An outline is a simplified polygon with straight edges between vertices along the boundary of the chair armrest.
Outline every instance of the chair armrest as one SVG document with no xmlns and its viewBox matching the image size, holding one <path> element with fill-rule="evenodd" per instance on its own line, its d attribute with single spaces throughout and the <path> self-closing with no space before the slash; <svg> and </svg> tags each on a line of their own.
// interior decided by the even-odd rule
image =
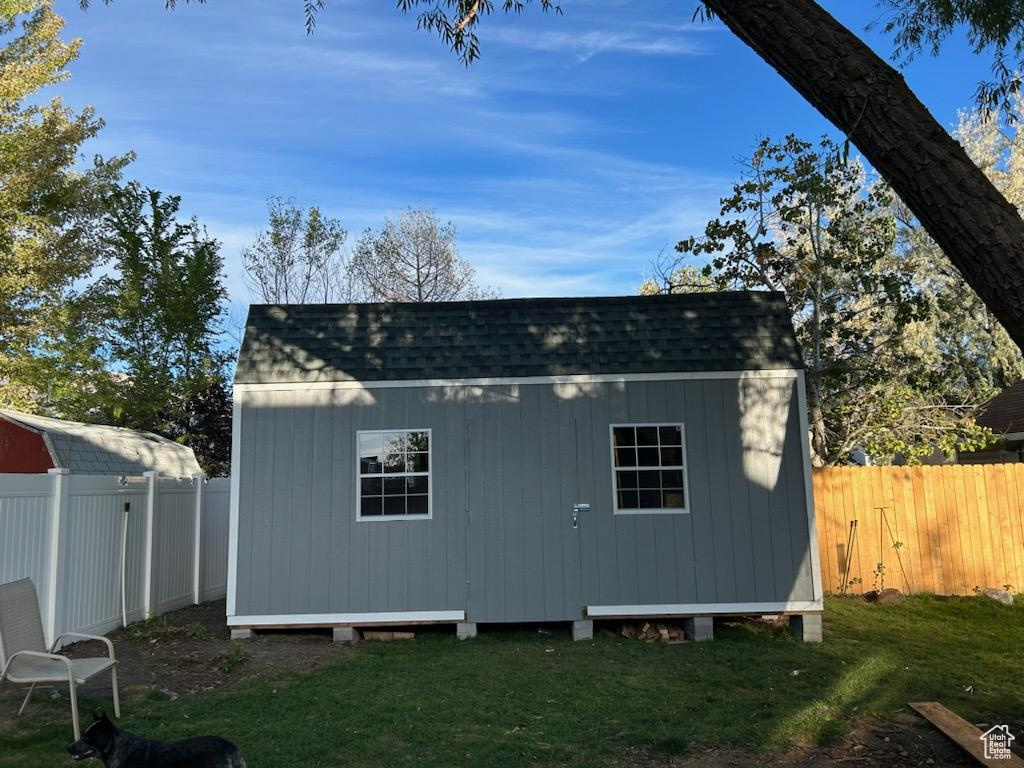
<svg viewBox="0 0 1024 768">
<path fill-rule="evenodd" d="M 89 640 L 94 640 L 103 642 L 107 646 L 108 652 L 108 658 L 114 659 L 114 652 L 112 642 L 106 637 L 73 632 L 65 632 L 56 638 L 49 652 L 53 653 L 62 639 L 67 637 L 71 637 Z"/>
<path fill-rule="evenodd" d="M 69 679 L 73 679 L 73 668 L 71 660 L 68 657 L 53 653 L 46 653 L 28 650 L 24 650 L 16 652 L 9 657 L 0 675 L 0 680 L 4 679 L 14 659 L 20 656 L 29 656 L 60 661 L 66 665 L 69 677 Z"/>
</svg>

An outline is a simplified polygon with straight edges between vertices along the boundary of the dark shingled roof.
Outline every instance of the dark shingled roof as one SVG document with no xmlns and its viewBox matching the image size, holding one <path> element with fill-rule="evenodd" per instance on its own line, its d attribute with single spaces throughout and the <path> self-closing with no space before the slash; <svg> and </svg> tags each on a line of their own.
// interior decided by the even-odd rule
<svg viewBox="0 0 1024 768">
<path fill-rule="evenodd" d="M 251 305 L 235 377 L 236 383 L 274 383 L 359 380 L 364 381 L 597 374 L 626 374 L 802 368 L 803 364 L 784 297 L 776 292 L 726 292 L 647 296 L 525 299 L 431 303 L 385 303 L 321 305 Z"/>
<path fill-rule="evenodd" d="M 989 427 L 996 435 L 1020 433 L 1024 433 L 1024 382 L 1020 382 L 1005 389 L 982 406 L 980 414 L 977 419 L 977 423 L 982 426 Z"/>
</svg>

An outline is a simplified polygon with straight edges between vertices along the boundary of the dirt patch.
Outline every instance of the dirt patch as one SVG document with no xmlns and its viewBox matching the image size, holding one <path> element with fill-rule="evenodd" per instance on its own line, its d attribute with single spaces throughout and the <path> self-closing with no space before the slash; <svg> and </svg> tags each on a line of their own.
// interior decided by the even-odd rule
<svg viewBox="0 0 1024 768">
<path fill-rule="evenodd" d="M 747 768 L 752 765 L 768 768 L 830 768 L 841 766 L 902 768 L 935 767 L 968 768 L 977 764 L 947 738 L 913 714 L 900 714 L 890 721 L 864 719 L 855 724 L 850 734 L 836 744 L 824 747 L 800 747 L 778 754 L 760 754 L 732 748 L 696 747 L 681 755 L 671 755 L 643 749 L 633 750 L 624 757 L 623 765 L 632 768 Z"/>
<path fill-rule="evenodd" d="M 118 663 L 119 689 L 124 700 L 158 695 L 173 699 L 184 693 L 200 693 L 245 679 L 268 676 L 283 672 L 314 669 L 351 653 L 351 648 L 332 642 L 330 631 L 319 630 L 257 633 L 252 640 L 231 642 L 226 626 L 224 601 L 214 601 L 167 614 L 110 633 Z M 7 726 L 13 719 L 25 691 L 24 687 L 5 684 L 0 687 L 0 728 Z M 69 645 L 63 652 L 72 657 L 105 656 L 107 651 L 101 643 L 91 641 Z M 88 695 L 102 698 L 110 694 L 109 676 L 101 675 L 79 690 Z M 66 686 L 56 686 L 56 690 L 66 696 Z M 41 686 L 37 697 L 50 692 Z"/>
</svg>

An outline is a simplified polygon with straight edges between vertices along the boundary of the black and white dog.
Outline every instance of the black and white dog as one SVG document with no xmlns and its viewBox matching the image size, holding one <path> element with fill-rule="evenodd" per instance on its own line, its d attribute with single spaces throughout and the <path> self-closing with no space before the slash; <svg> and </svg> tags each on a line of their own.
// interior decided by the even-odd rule
<svg viewBox="0 0 1024 768">
<path fill-rule="evenodd" d="M 107 768 L 245 768 L 245 764 L 236 746 L 229 741 L 219 737 L 199 737 L 170 742 L 148 740 L 116 727 L 103 712 L 94 713 L 94 721 L 79 740 L 70 745 L 67 749 L 76 761 L 92 757 L 100 758 Z"/>
</svg>

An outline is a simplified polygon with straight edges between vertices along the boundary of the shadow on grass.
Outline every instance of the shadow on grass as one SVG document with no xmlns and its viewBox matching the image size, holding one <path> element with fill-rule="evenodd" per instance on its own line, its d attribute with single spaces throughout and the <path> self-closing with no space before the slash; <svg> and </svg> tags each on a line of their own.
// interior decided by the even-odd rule
<svg viewBox="0 0 1024 768">
<path fill-rule="evenodd" d="M 782 630 L 762 624 L 720 625 L 715 642 L 666 646 L 603 636 L 590 643 L 571 643 L 563 633 L 501 632 L 464 643 L 443 635 L 424 635 L 411 642 L 367 643 L 347 659 L 318 670 L 244 682 L 205 694 L 165 702 L 141 696 L 126 704 L 124 726 L 148 737 L 170 739 L 205 733 L 223 735 L 240 745 L 250 768 L 328 766 L 352 763 L 429 766 L 620 765 L 624 754 L 637 747 L 666 755 L 680 754 L 695 745 L 722 745 L 754 750 L 783 749 L 795 743 L 832 741 L 842 736 L 854 715 L 888 716 L 914 698 L 942 699 L 966 717 L 993 717 L 1021 711 L 1024 674 L 1004 650 L 1024 643 L 1024 609 L 995 609 L 971 600 L 948 601 L 924 597 L 893 607 L 832 600 L 827 603 L 825 644 L 804 646 Z M 39 768 L 68 764 L 62 750 L 71 737 L 65 701 L 34 703 L 12 732 L 0 734 L 0 767 Z M 12 697 L 0 697 L 3 706 L 11 706 Z"/>
</svg>

